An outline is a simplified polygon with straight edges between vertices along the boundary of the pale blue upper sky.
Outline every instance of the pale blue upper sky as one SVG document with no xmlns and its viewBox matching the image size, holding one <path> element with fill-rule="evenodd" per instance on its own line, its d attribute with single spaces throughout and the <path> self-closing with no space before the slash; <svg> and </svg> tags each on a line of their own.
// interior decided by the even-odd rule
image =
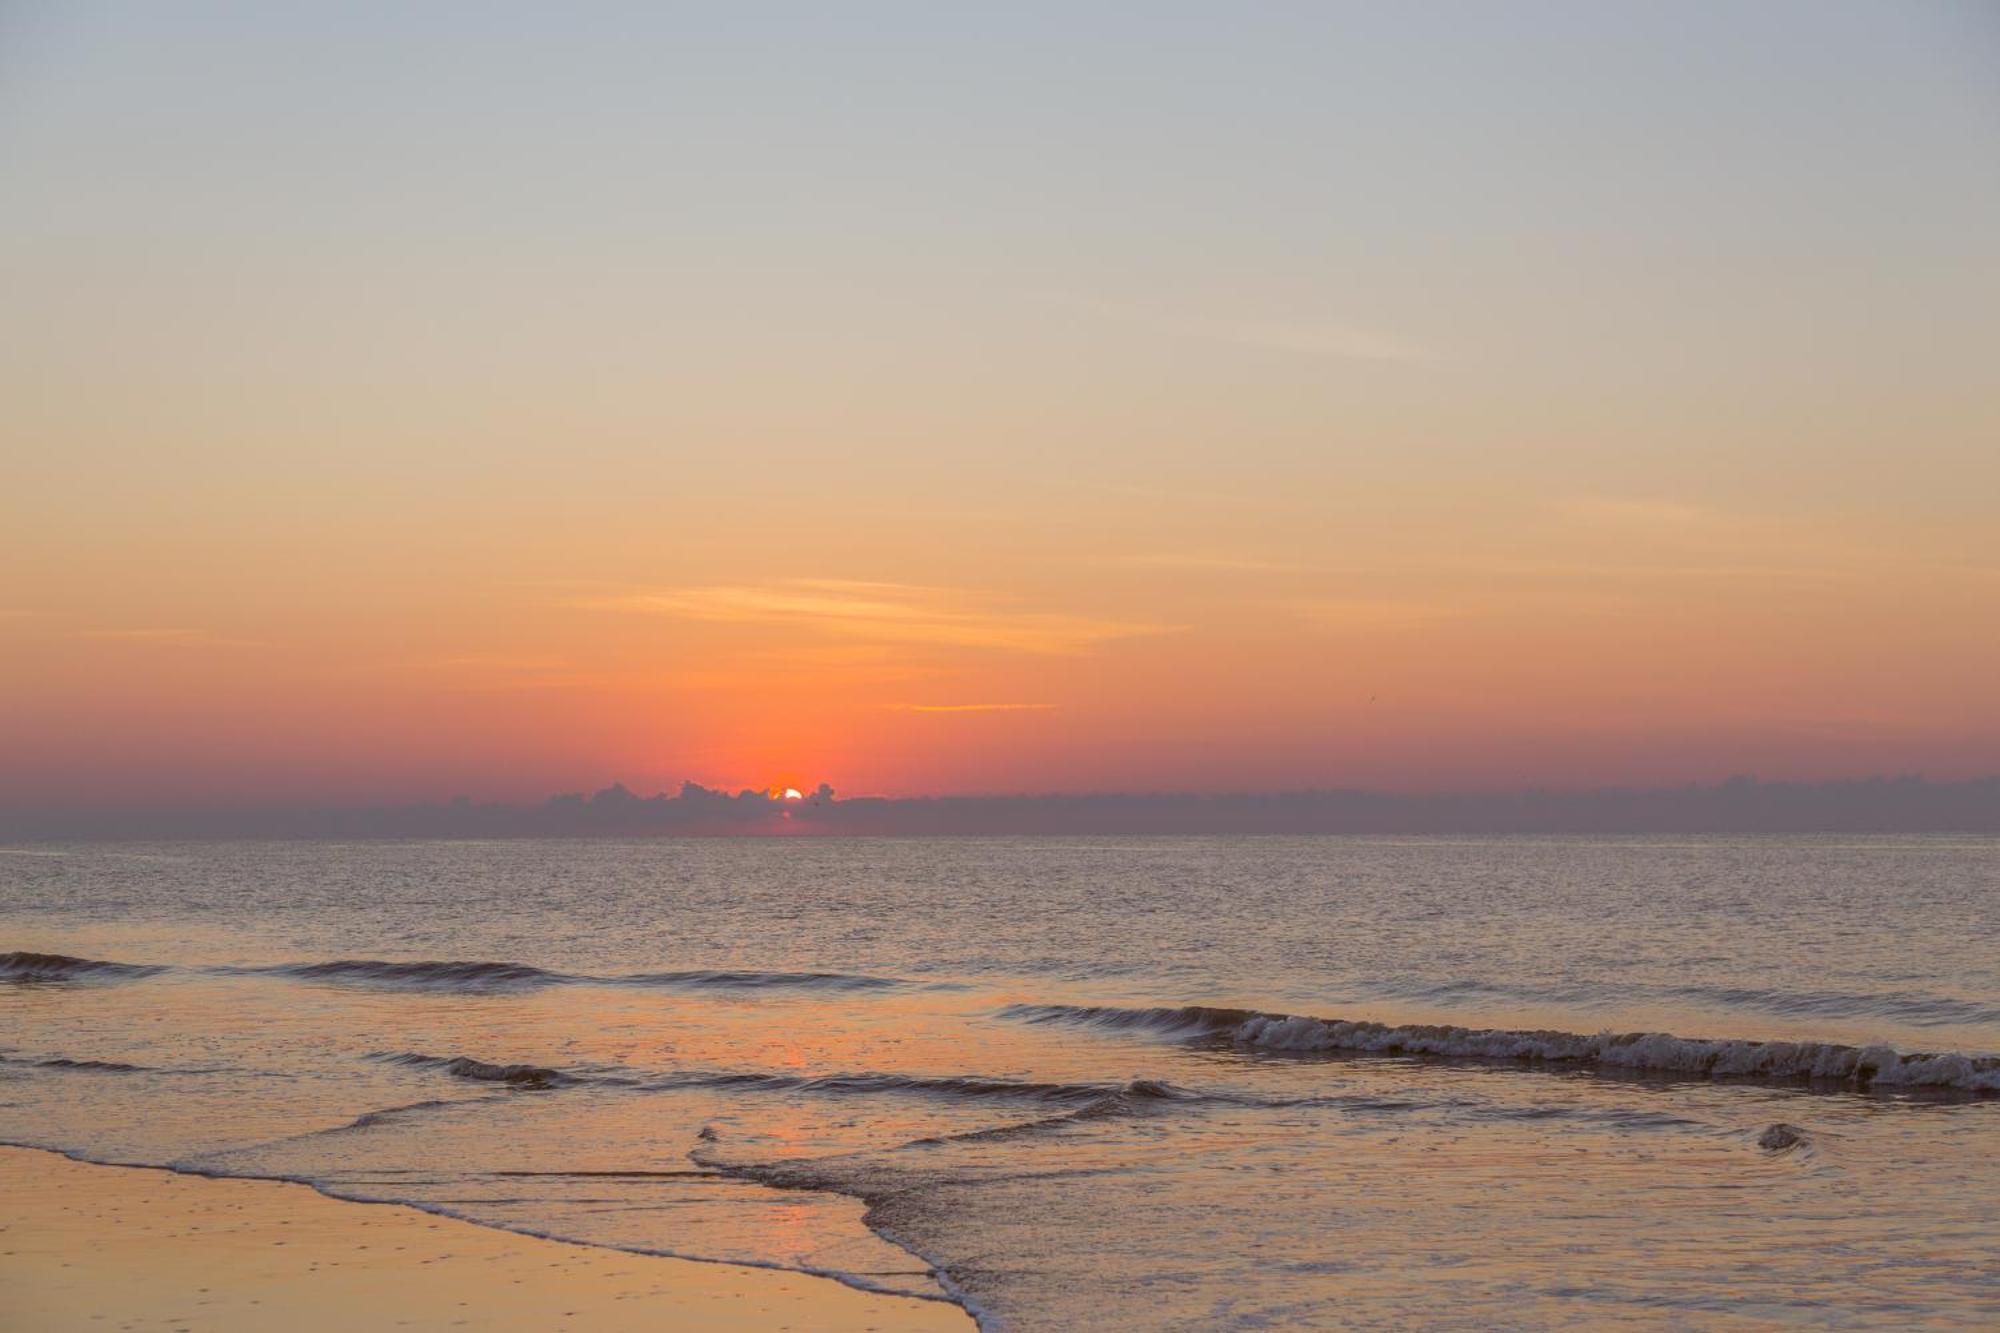
<svg viewBox="0 0 2000 1333">
<path fill-rule="evenodd" d="M 697 272 L 703 306 L 735 288 L 747 319 L 869 325 L 900 300 L 1009 324 L 1094 308 L 1172 324 L 1327 326 L 1499 380 L 1568 378 L 1586 398 L 1686 376 L 1716 394 L 1747 373 L 1837 395 L 1860 392 L 1889 361 L 1906 391 L 1962 386 L 1989 359 L 2000 215 L 2000 8 L 1985 4 L 1813 2 L 1753 4 L 710 4 L 582 5 L 12 4 L 0 33 L 0 256 L 18 289 L 14 320 L 31 317 L 46 284 L 87 302 L 92 272 L 167 284 L 221 264 L 311 286 L 369 270 L 451 288 L 439 261 L 476 284 L 504 277 L 533 313 L 554 289 L 569 303 L 633 266 Z"/>
</svg>

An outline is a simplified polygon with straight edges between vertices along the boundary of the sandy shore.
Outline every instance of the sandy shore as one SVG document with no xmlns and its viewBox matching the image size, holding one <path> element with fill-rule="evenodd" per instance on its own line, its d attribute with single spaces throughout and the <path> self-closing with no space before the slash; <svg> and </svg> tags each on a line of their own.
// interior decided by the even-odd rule
<svg viewBox="0 0 2000 1333">
<path fill-rule="evenodd" d="M 376 1327 L 511 1329 L 798 1329 L 969 1330 L 970 1318 L 948 1303 L 862 1293 L 825 1279 L 743 1267 L 657 1258 L 520 1237 L 400 1207 L 340 1202 L 293 1183 L 194 1178 L 153 1170 L 84 1165 L 44 1152 L 0 1148 L 0 1329 L 328 1330 Z"/>
</svg>

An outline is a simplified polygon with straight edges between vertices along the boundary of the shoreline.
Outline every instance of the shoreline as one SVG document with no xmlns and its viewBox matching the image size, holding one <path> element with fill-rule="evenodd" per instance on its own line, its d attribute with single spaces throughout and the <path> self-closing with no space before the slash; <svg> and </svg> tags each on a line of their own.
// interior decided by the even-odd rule
<svg viewBox="0 0 2000 1333">
<path fill-rule="evenodd" d="M 892 1333 L 974 1329 L 971 1315 L 953 1303 L 862 1290 L 808 1273 L 639 1254 L 523 1235 L 393 1204 L 365 1204 L 328 1197 L 304 1183 L 186 1175 L 163 1168 L 85 1163 L 49 1149 L 0 1146 L 0 1325 L 53 1330 L 100 1328 L 262 1330 L 281 1318 L 293 1333 L 364 1326 L 505 1329 L 877 1329 Z"/>
</svg>

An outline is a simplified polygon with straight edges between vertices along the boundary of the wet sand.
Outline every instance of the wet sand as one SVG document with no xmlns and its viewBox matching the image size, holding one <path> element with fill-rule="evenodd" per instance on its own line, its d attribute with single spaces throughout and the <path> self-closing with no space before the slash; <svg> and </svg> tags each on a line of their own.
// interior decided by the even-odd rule
<svg viewBox="0 0 2000 1333">
<path fill-rule="evenodd" d="M 295 1183 L 194 1178 L 156 1170 L 86 1165 L 40 1151 L 0 1148 L 0 1329 L 119 1329 L 260 1330 L 280 1325 L 290 1333 L 363 1327 L 518 1329 L 690 1329 L 969 1330 L 970 1318 L 947 1303 L 860 1292 L 827 1279 L 745 1267 L 643 1256 L 518 1236 L 398 1206 L 342 1203 Z"/>
</svg>

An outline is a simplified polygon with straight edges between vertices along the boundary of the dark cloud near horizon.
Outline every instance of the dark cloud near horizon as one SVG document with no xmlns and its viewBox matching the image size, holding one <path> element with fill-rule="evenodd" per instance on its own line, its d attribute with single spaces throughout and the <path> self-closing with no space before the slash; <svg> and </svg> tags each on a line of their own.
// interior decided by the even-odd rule
<svg viewBox="0 0 2000 1333">
<path fill-rule="evenodd" d="M 1203 794 L 1149 793 L 840 799 L 829 785 L 792 800 L 749 789 L 732 794 L 685 782 L 677 794 L 642 797 L 619 783 L 592 794 L 566 793 L 537 805 L 454 802 L 375 807 L 193 813 L 0 815 L 0 836 L 17 839 L 229 837 L 350 838 L 646 836 L 832 834 L 853 836 L 1199 834 L 1803 833 L 2000 832 L 2000 776 L 1949 783 L 1901 776 L 1807 783 L 1736 778 L 1713 786 L 1414 795 L 1354 790 Z"/>
</svg>

